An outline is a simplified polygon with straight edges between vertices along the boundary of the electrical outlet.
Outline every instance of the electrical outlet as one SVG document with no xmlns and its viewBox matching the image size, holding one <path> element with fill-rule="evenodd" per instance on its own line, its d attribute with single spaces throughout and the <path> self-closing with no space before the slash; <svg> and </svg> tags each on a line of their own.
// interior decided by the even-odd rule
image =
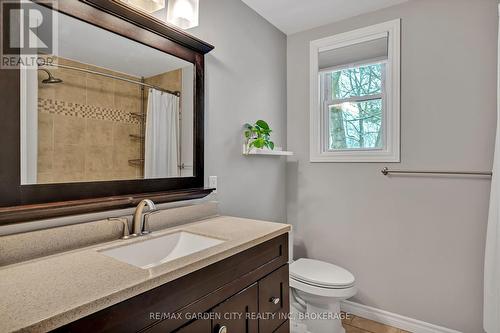
<svg viewBox="0 0 500 333">
<path fill-rule="evenodd" d="M 208 183 L 209 188 L 214 188 L 215 190 L 214 189 L 213 193 L 217 193 L 217 176 L 209 176 L 209 185 Z"/>
</svg>

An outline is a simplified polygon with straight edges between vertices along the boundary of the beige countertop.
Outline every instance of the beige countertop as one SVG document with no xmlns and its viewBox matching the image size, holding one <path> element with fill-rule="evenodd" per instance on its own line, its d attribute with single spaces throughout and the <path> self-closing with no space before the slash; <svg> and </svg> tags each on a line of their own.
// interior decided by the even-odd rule
<svg viewBox="0 0 500 333">
<path fill-rule="evenodd" d="M 15 331 L 32 332 L 48 331 L 108 307 L 238 253 L 289 231 L 290 225 L 231 217 L 222 216 L 159 231 L 147 236 L 131 240 L 119 240 L 6 266 L 0 268 L 0 332 L 11 332 Z M 225 240 L 224 243 L 188 256 L 165 263 L 150 269 L 142 269 L 122 262 L 98 252 L 100 250 L 144 240 L 145 238 L 176 232 L 181 230 Z"/>
</svg>

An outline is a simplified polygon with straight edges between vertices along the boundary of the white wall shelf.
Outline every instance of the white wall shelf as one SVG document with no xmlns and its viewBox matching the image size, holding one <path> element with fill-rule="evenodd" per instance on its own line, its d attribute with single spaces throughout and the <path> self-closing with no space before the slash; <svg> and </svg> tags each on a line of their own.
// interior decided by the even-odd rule
<svg viewBox="0 0 500 333">
<path fill-rule="evenodd" d="M 275 148 L 275 150 L 266 149 L 262 149 L 252 148 L 249 153 L 248 151 L 247 153 L 246 148 L 247 147 L 243 146 L 243 155 L 258 155 L 279 156 L 290 156 L 294 155 L 294 153 L 290 151 L 284 151 L 280 149 L 282 148 Z"/>
</svg>

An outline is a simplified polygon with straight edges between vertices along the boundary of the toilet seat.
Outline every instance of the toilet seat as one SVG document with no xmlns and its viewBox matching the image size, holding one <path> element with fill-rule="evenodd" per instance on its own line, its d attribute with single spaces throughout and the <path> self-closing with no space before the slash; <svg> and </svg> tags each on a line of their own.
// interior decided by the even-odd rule
<svg viewBox="0 0 500 333">
<path fill-rule="evenodd" d="M 307 285 L 325 289 L 345 289 L 354 286 L 354 284 L 355 283 L 342 286 L 333 287 L 331 286 L 318 283 L 313 283 L 313 282 L 301 279 L 291 276 L 290 275 L 290 279 L 294 279 L 295 281 L 300 282 Z"/>
<path fill-rule="evenodd" d="M 308 285 L 314 287 L 326 289 L 346 289 L 354 286 L 355 279 L 352 273 L 341 267 L 325 262 L 317 260 L 301 258 L 294 262 L 289 266 L 290 274 L 290 279 L 302 284 Z"/>
<path fill-rule="evenodd" d="M 357 291 L 357 287 L 353 286 L 345 288 L 327 288 L 316 286 L 302 282 L 291 277 L 289 281 L 291 288 L 313 295 L 325 297 L 329 298 L 342 299 L 347 299 L 355 295 Z"/>
</svg>

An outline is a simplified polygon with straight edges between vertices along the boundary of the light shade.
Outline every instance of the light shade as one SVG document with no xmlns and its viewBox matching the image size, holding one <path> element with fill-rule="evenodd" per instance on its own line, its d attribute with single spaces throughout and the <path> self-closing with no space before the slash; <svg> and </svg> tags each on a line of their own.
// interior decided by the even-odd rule
<svg viewBox="0 0 500 333">
<path fill-rule="evenodd" d="M 124 2 L 132 6 L 137 8 L 150 14 L 158 11 L 165 8 L 165 0 L 121 0 Z"/>
<path fill-rule="evenodd" d="M 182 29 L 187 29 L 198 26 L 199 22 L 199 0 L 168 0 L 167 18 L 167 22 L 172 24 Z"/>
</svg>

